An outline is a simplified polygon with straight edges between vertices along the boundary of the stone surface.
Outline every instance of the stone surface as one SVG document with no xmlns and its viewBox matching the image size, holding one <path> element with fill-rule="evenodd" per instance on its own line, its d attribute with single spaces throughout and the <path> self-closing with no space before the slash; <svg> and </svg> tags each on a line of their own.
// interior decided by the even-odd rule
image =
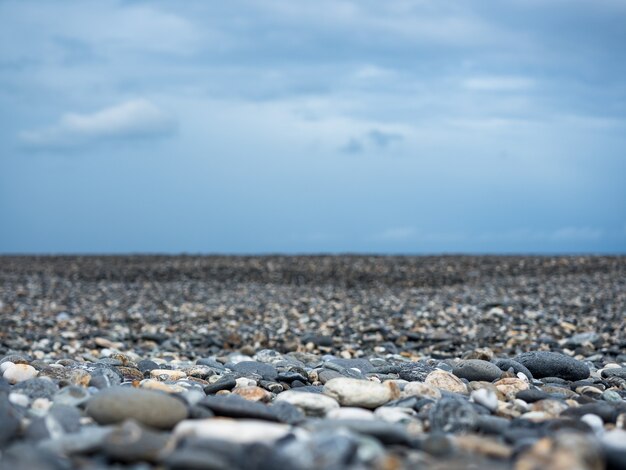
<svg viewBox="0 0 626 470">
<path fill-rule="evenodd" d="M 285 401 L 300 408 L 307 416 L 324 416 L 331 411 L 339 408 L 338 402 L 333 398 L 327 395 L 301 392 L 287 391 L 278 395 L 275 401 L 278 402 Z"/>
<path fill-rule="evenodd" d="M 86 411 L 95 421 L 101 424 L 111 424 L 123 422 L 128 419 L 132 419 L 147 426 L 165 429 L 171 428 L 187 417 L 187 408 L 183 402 L 166 394 L 155 391 L 122 387 L 114 387 L 100 392 L 89 401 Z"/>
<path fill-rule="evenodd" d="M 4 369 L 3 377 L 9 384 L 14 384 L 35 378 L 38 374 L 38 371 L 33 367 L 29 365 L 25 364 L 12 364 Z"/>
<path fill-rule="evenodd" d="M 526 367 L 527 367 L 534 377 L 539 378 L 552 376 L 561 378 L 572 381 L 586 379 L 590 374 L 589 367 L 580 361 L 565 355 L 559 353 L 543 351 L 522 353 L 514 359 Z"/>
<path fill-rule="evenodd" d="M 336 378 L 329 381 L 325 384 L 323 393 L 335 399 L 343 406 L 354 406 L 366 408 L 375 408 L 399 397 L 400 393 L 399 388 L 393 382 L 377 383 L 371 381 L 347 378 Z"/>
<path fill-rule="evenodd" d="M 491 382 L 500 378 L 502 372 L 498 366 L 492 363 L 482 360 L 474 359 L 460 361 L 454 368 L 452 373 L 458 377 L 466 379 L 469 381 L 486 381 Z"/>
<path fill-rule="evenodd" d="M 203 420 L 186 420 L 178 424 L 174 430 L 174 435 L 178 438 L 191 436 L 208 439 L 221 439 L 229 442 L 244 443 L 273 442 L 284 437 L 291 431 L 288 425 L 263 421 L 243 419 L 237 420 L 225 418 L 212 418 Z"/>
<path fill-rule="evenodd" d="M 467 393 L 467 386 L 457 377 L 449 372 L 441 370 L 436 370 L 430 373 L 429 373 L 425 380 L 425 383 L 439 389 L 455 393 L 459 393 L 463 394 Z"/>
</svg>

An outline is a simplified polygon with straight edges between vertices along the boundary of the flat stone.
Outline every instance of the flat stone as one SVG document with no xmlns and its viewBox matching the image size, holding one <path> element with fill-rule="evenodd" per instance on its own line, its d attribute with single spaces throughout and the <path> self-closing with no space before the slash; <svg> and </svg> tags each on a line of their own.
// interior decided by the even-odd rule
<svg viewBox="0 0 626 470">
<path fill-rule="evenodd" d="M 429 374 L 435 370 L 433 367 L 421 362 L 410 362 L 402 365 L 398 373 L 399 377 L 404 380 L 411 382 L 424 382 L 426 378 Z"/>
<path fill-rule="evenodd" d="M 285 391 L 276 397 L 275 402 L 279 402 L 284 401 L 296 406 L 302 410 L 307 416 L 312 416 L 317 417 L 324 416 L 330 411 L 339 408 L 339 403 L 333 398 L 327 395 L 303 392 Z"/>
<path fill-rule="evenodd" d="M 174 440 L 170 439 L 169 434 L 146 429 L 133 421 L 126 421 L 122 425 L 115 428 L 104 437 L 103 448 L 105 454 L 111 459 L 127 463 L 142 462 L 157 462 L 163 460 L 174 448 Z"/>
<path fill-rule="evenodd" d="M 277 369 L 273 366 L 269 364 L 264 363 L 255 361 L 243 361 L 232 365 L 230 367 L 233 371 L 244 376 L 251 374 L 255 374 L 260 376 L 266 380 L 275 380 L 278 374 Z"/>
<path fill-rule="evenodd" d="M 279 421 L 279 417 L 274 413 L 270 407 L 261 403 L 246 400 L 236 395 L 232 396 L 208 396 L 198 402 L 198 405 L 203 406 L 209 409 L 218 416 L 237 418 L 245 418 L 258 420 Z"/>
<path fill-rule="evenodd" d="M 500 378 L 502 372 L 499 367 L 492 363 L 482 360 L 476 359 L 462 360 L 454 367 L 452 373 L 458 377 L 466 379 L 469 381 L 484 381 L 491 382 Z"/>
<path fill-rule="evenodd" d="M 369 360 L 365 359 L 352 359 L 336 358 L 332 358 L 327 361 L 336 364 L 344 368 L 349 369 L 358 369 L 361 373 L 365 374 L 375 372 L 376 369 Z"/>
<path fill-rule="evenodd" d="M 176 381 L 187 377 L 187 374 L 181 371 L 177 370 L 154 369 L 150 371 L 150 377 L 157 380 L 162 381 Z"/>
<path fill-rule="evenodd" d="M 12 391 L 22 393 L 26 395 L 31 399 L 43 398 L 52 399 L 59 388 L 53 381 L 47 378 L 34 378 L 19 383 L 13 386 Z"/>
<path fill-rule="evenodd" d="M 186 420 L 179 423 L 175 428 L 173 433 L 175 437 L 179 438 L 186 437 L 195 437 L 207 439 L 219 439 L 231 442 L 241 443 L 245 444 L 262 442 L 267 443 L 272 443 L 286 436 L 290 431 L 291 427 L 287 425 L 265 421 L 246 419 L 237 420 L 225 418 L 211 418 L 202 420 Z"/>
<path fill-rule="evenodd" d="M 561 378 L 566 380 L 573 381 L 586 379 L 591 374 L 588 366 L 582 362 L 560 353 L 540 351 L 535 351 L 521 354 L 514 359 L 528 368 L 535 378 L 539 378 L 552 376 Z"/>
<path fill-rule="evenodd" d="M 400 393 L 398 386 L 392 382 L 379 383 L 366 380 L 353 379 L 349 378 L 336 378 L 329 381 L 325 384 L 323 393 L 335 399 L 343 406 L 355 406 L 367 408 L 375 408 L 399 397 Z"/>
<path fill-rule="evenodd" d="M 151 390 L 126 387 L 114 387 L 102 391 L 95 395 L 88 403 L 86 413 L 100 424 L 111 424 L 120 423 L 128 419 L 133 419 L 145 425 L 156 428 L 169 429 L 187 417 L 187 408 L 182 401 L 164 393 Z"/>
<path fill-rule="evenodd" d="M 215 382 L 204 387 L 204 391 L 207 395 L 216 393 L 223 390 L 232 390 L 237 384 L 235 378 L 231 377 L 224 377 L 219 379 Z"/>
</svg>

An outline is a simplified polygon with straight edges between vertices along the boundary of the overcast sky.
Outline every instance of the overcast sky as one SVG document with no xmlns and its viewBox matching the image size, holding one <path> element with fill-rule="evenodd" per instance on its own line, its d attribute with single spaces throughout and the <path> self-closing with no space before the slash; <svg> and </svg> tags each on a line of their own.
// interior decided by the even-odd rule
<svg viewBox="0 0 626 470">
<path fill-rule="evenodd" d="M 626 2 L 622 0 L 548 0 L 406 1 L 402 0 L 116 1 L 38 1 L 0 0 L 0 252 L 186 252 L 190 253 L 341 252 L 419 253 L 446 252 L 626 252 Z"/>
</svg>

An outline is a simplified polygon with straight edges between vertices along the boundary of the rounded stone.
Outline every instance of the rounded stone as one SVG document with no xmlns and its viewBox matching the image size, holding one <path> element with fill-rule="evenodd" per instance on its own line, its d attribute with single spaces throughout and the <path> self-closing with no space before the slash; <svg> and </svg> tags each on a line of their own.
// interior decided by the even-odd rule
<svg viewBox="0 0 626 470">
<path fill-rule="evenodd" d="M 11 366 L 7 367 L 3 374 L 4 379 L 6 379 L 10 384 L 14 384 L 26 381 L 27 380 L 35 378 L 38 374 L 38 371 L 33 367 L 27 364 L 12 364 Z"/>
<path fill-rule="evenodd" d="M 563 354 L 553 352 L 541 351 L 535 351 L 521 354 L 514 359 L 529 369 L 535 378 L 550 377 L 557 377 L 571 381 L 582 380 L 588 378 L 590 374 L 589 367 L 582 362 Z"/>
<path fill-rule="evenodd" d="M 331 410 L 339 408 L 339 404 L 335 399 L 323 394 L 310 393 L 306 392 L 287 391 L 280 394 L 276 397 L 275 402 L 287 402 L 298 407 L 308 416 L 324 416 Z"/>
<path fill-rule="evenodd" d="M 441 370 L 436 370 L 430 373 L 429 373 L 425 380 L 425 383 L 441 390 L 445 390 L 450 392 L 463 394 L 467 393 L 467 386 L 456 376 L 448 372 Z"/>
<path fill-rule="evenodd" d="M 187 417 L 187 408 L 182 401 L 163 393 L 151 390 L 122 387 L 112 387 L 97 394 L 89 401 L 86 410 L 88 415 L 100 424 L 107 424 L 120 423 L 127 419 L 133 419 L 145 425 L 157 428 L 169 429 Z"/>
<path fill-rule="evenodd" d="M 337 400 L 343 406 L 354 406 L 372 409 L 382 405 L 390 401 L 399 397 L 400 393 L 398 386 L 392 382 L 379 383 L 366 380 L 347 378 L 335 378 L 330 380 L 325 384 L 323 393 Z"/>
<path fill-rule="evenodd" d="M 502 372 L 500 368 L 491 362 L 477 359 L 461 360 L 454 368 L 452 373 L 458 377 L 466 379 L 470 381 L 486 381 L 491 382 L 500 378 Z"/>
<path fill-rule="evenodd" d="M 421 382 L 410 382 L 406 384 L 402 392 L 402 397 L 407 397 L 430 398 L 436 400 L 441 399 L 441 394 L 440 390 L 431 385 Z"/>
</svg>

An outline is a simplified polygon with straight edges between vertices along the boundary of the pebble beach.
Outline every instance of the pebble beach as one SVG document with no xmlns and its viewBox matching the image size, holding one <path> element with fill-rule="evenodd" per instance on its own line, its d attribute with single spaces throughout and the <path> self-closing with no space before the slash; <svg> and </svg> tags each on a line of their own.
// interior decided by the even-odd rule
<svg viewBox="0 0 626 470">
<path fill-rule="evenodd" d="M 0 469 L 308 469 L 545 469 L 579 470 L 626 469 L 626 257 L 433 256 L 429 257 L 347 256 L 1 256 L 0 263 Z"/>
</svg>

